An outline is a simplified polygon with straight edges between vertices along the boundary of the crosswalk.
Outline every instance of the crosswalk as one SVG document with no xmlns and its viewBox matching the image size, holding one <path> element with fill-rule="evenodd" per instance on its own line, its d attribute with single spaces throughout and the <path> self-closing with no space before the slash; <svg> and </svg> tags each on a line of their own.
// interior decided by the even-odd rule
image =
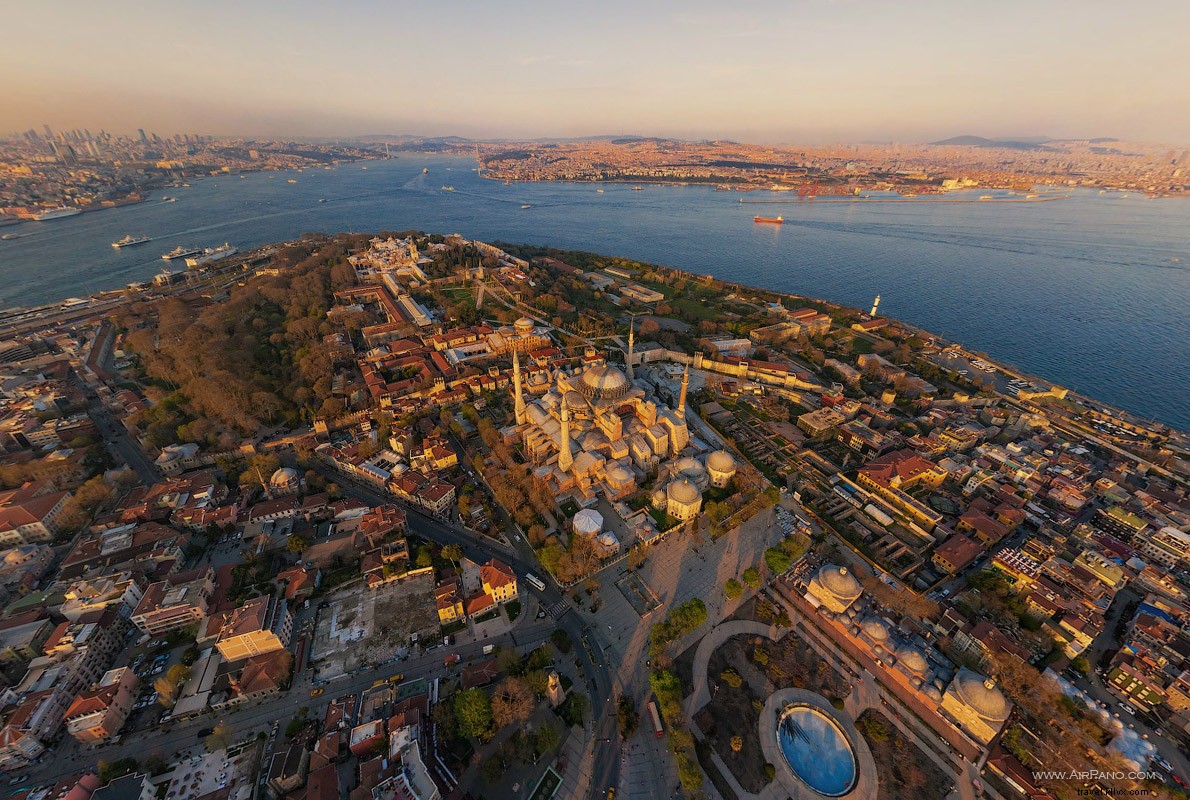
<svg viewBox="0 0 1190 800">
<path fill-rule="evenodd" d="M 559 619 L 567 613 L 570 609 L 569 604 L 564 601 L 559 601 L 546 608 L 546 613 L 551 617 L 555 619 Z"/>
</svg>

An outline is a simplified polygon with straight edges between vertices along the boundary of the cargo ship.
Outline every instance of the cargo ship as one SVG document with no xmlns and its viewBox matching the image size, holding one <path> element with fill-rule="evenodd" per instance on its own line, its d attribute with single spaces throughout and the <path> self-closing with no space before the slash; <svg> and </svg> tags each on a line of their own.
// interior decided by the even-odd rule
<svg viewBox="0 0 1190 800">
<path fill-rule="evenodd" d="M 780 225 L 784 223 L 783 217 L 779 216 L 773 218 L 757 216 L 754 216 L 754 223 L 775 224 Z"/>
<path fill-rule="evenodd" d="M 53 209 L 48 209 L 33 216 L 33 219 L 37 221 L 46 221 L 80 214 L 81 210 L 76 208 L 61 206 Z"/>
<path fill-rule="evenodd" d="M 180 246 L 160 256 L 163 260 L 170 261 L 195 255 L 203 251 L 200 248 Z"/>
<path fill-rule="evenodd" d="M 135 237 L 131 235 L 127 235 L 119 240 L 111 243 L 111 246 L 116 249 L 142 244 L 151 241 L 151 237 L 147 236 L 143 236 Z"/>
</svg>

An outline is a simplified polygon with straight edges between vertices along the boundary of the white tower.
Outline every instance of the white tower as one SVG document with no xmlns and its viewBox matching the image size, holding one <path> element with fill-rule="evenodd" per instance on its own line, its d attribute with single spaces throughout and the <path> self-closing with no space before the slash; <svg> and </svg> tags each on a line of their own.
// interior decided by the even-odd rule
<svg viewBox="0 0 1190 800">
<path fill-rule="evenodd" d="M 680 392 L 677 413 L 680 417 L 684 418 L 685 414 L 685 407 L 688 388 L 690 364 L 687 364 L 683 377 Z"/>
<path fill-rule="evenodd" d="M 878 307 L 881 299 L 880 295 L 877 295 L 875 299 L 870 312 L 870 316 L 874 318 L 876 317 Z"/>
<path fill-rule="evenodd" d="M 521 372 L 520 372 L 518 351 L 514 342 L 513 353 L 513 367 L 515 414 L 515 420 L 518 425 L 524 424 L 526 415 L 524 399 L 522 393 Z"/>
<path fill-rule="evenodd" d="M 634 380 L 633 358 L 634 340 L 633 325 L 631 319 L 628 337 L 628 347 L 626 363 L 627 368 L 626 372 L 630 381 Z"/>
<path fill-rule="evenodd" d="M 571 448 L 569 426 L 569 418 L 568 405 L 563 397 L 562 405 L 561 428 L 561 437 L 559 459 L 559 467 L 564 472 L 569 472 L 573 463 Z"/>
</svg>

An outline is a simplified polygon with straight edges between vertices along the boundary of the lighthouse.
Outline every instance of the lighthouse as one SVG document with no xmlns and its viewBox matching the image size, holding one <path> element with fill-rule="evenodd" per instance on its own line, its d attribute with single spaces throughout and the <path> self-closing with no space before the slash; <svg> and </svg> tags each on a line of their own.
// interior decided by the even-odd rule
<svg viewBox="0 0 1190 800">
<path fill-rule="evenodd" d="M 877 295 L 874 301 L 870 312 L 870 316 L 874 318 L 876 317 L 878 307 L 881 299 L 880 295 Z"/>
</svg>

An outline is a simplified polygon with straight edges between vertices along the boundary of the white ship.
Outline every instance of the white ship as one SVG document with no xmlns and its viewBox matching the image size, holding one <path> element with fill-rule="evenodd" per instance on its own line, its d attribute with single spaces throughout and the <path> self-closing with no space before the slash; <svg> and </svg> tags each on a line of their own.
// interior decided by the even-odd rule
<svg viewBox="0 0 1190 800">
<path fill-rule="evenodd" d="M 81 209 L 63 206 L 50 209 L 34 215 L 33 219 L 37 221 L 46 221 L 76 215 L 81 213 Z"/>
<path fill-rule="evenodd" d="M 162 260 L 170 261 L 195 255 L 203 252 L 200 248 L 180 246 L 162 255 Z"/>
<path fill-rule="evenodd" d="M 111 243 L 111 246 L 116 249 L 142 244 L 151 241 L 151 237 L 142 235 L 138 236 L 127 235 L 118 240 Z"/>
<path fill-rule="evenodd" d="M 192 268 L 201 267 L 213 263 L 224 260 L 238 253 L 238 249 L 234 246 L 226 243 L 222 246 L 217 248 L 205 248 L 201 254 L 186 258 L 185 262 L 187 266 Z"/>
</svg>

